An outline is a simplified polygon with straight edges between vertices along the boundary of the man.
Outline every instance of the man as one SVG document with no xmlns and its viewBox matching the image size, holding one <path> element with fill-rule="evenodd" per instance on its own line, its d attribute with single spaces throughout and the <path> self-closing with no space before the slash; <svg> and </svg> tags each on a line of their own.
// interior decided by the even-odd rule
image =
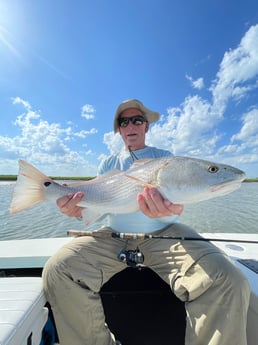
<svg viewBox="0 0 258 345">
<path fill-rule="evenodd" d="M 132 249 L 139 245 L 145 257 L 144 263 L 170 284 L 173 293 L 185 303 L 187 319 L 185 341 L 185 345 L 246 345 L 246 320 L 250 291 L 248 283 L 243 275 L 219 249 L 208 242 L 198 241 L 151 240 L 132 240 L 126 241 L 121 239 L 81 237 L 71 241 L 47 262 L 43 275 L 44 289 L 53 310 L 61 345 L 109 345 L 120 344 L 111 333 L 105 323 L 105 318 L 99 292 L 103 284 L 109 280 L 112 276 L 125 268 L 125 264 L 117 259 L 117 255 L 122 248 Z M 159 114 L 147 108 L 138 100 L 126 100 L 118 106 L 114 120 L 114 131 L 120 133 L 125 145 L 124 150 L 109 157 L 100 164 L 99 170 L 100 174 L 115 168 L 127 170 L 136 158 L 155 158 L 172 155 L 168 151 L 146 146 L 145 135 L 148 131 L 149 124 L 158 120 Z M 108 229 L 123 232 L 144 232 L 175 236 L 199 236 L 196 232 L 188 227 L 178 223 L 178 217 L 183 210 L 183 206 L 174 204 L 163 198 L 156 188 L 146 188 L 137 198 L 140 211 L 133 214 L 121 215 L 109 215 L 105 220 Z M 80 192 L 73 195 L 68 195 L 57 200 L 57 204 L 62 212 L 69 216 L 80 217 L 82 209 L 76 205 L 84 195 Z"/>
</svg>

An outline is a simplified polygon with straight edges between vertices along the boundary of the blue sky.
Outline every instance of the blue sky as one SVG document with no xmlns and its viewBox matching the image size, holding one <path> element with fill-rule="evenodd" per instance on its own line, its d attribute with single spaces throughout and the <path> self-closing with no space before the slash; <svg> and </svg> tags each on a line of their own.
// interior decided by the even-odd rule
<svg viewBox="0 0 258 345">
<path fill-rule="evenodd" d="M 233 165 L 242 169 L 251 177 L 258 177 L 258 0 L 187 0 L 75 0 L 0 0 L 0 174 L 16 174 L 18 169 L 17 159 L 26 159 L 48 175 L 83 176 L 94 176 L 101 158 L 120 149 L 123 145 L 119 136 L 112 133 L 113 114 L 118 104 L 124 99 L 135 98 L 142 100 L 147 107 L 160 112 L 161 120 L 151 126 L 147 139 L 147 144 L 169 149 L 173 154 L 202 158 Z"/>
</svg>

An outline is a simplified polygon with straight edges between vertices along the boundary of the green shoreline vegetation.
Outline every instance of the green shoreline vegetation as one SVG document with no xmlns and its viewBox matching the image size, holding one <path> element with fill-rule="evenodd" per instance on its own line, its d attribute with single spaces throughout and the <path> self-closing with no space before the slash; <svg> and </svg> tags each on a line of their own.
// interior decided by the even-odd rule
<svg viewBox="0 0 258 345">
<path fill-rule="evenodd" d="M 50 176 L 51 179 L 56 180 L 62 180 L 81 181 L 85 181 L 90 180 L 95 178 L 95 175 L 94 177 L 88 176 L 84 177 L 80 176 L 65 177 L 61 176 Z M 0 181 L 16 181 L 17 179 L 17 175 L 0 175 Z M 258 177 L 256 178 L 247 178 L 242 182 L 258 182 Z"/>
<path fill-rule="evenodd" d="M 52 179 L 55 180 L 68 180 L 81 181 L 85 181 L 93 179 L 95 177 L 89 177 L 91 176 L 86 177 L 72 176 L 67 177 L 57 176 L 48 176 Z M 0 175 L 0 181 L 16 181 L 17 179 L 17 175 Z"/>
</svg>

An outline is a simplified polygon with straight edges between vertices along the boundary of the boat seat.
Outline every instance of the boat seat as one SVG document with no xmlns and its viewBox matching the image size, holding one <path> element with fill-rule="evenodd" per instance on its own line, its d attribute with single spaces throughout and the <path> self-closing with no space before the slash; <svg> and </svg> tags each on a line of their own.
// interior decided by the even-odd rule
<svg viewBox="0 0 258 345">
<path fill-rule="evenodd" d="M 165 345 L 169 344 L 178 345 L 184 345 L 186 315 L 184 305 L 172 292 L 168 284 L 163 281 L 155 272 L 148 268 L 135 268 L 129 267 L 113 276 L 102 288 L 100 292 L 108 326 L 115 335 L 118 340 L 124 345 Z"/>
<path fill-rule="evenodd" d="M 42 282 L 40 277 L 4 277 L 0 279 L 0 345 L 37 345 L 41 342 L 42 330 L 48 318 L 48 308 L 45 307 L 46 301 L 42 288 Z"/>
</svg>

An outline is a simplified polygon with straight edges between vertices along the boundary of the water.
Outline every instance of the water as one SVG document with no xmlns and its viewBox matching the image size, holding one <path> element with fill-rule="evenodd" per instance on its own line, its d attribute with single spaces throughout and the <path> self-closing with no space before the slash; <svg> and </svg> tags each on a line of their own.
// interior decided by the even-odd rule
<svg viewBox="0 0 258 345">
<path fill-rule="evenodd" d="M 186 205 L 183 215 L 181 217 L 181 222 L 187 224 L 200 232 L 226 232 L 249 233 L 258 233 L 257 225 L 258 223 L 258 183 L 244 183 L 240 189 L 228 195 L 196 204 Z M 54 202 L 45 202 L 33 208 L 14 215 L 9 215 L 9 209 L 14 183 L 0 182 L 0 240 L 4 240 L 34 238 L 59 237 L 66 236 L 66 232 L 71 229 L 82 230 L 84 229 L 83 223 L 73 218 L 66 217 L 60 213 Z"/>
</svg>

